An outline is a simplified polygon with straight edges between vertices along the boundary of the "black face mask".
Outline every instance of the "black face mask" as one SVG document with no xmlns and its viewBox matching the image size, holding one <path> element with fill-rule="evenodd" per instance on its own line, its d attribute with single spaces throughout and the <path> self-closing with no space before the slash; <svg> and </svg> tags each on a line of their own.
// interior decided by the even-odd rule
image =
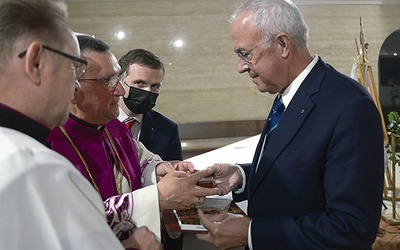
<svg viewBox="0 0 400 250">
<path fill-rule="evenodd" d="M 129 94 L 127 98 L 123 98 L 125 104 L 131 112 L 135 113 L 136 114 L 142 114 L 146 113 L 151 110 L 155 105 L 156 107 L 156 100 L 159 94 L 147 91 L 137 88 L 130 86 L 129 87 Z"/>
</svg>

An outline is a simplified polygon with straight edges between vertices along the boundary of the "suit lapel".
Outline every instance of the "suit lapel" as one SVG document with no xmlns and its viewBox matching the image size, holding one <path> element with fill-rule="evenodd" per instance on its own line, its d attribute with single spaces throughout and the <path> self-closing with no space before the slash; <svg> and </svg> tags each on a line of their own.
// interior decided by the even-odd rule
<svg viewBox="0 0 400 250">
<path fill-rule="evenodd" d="M 310 97 L 319 91 L 320 85 L 327 68 L 324 62 L 320 58 L 319 60 L 302 84 L 298 90 L 283 114 L 278 126 L 275 130 L 273 135 L 270 139 L 264 150 L 264 153 L 260 161 L 256 175 L 254 172 L 257 161 L 254 157 L 251 171 L 249 182 L 250 188 L 248 197 L 251 197 L 259 185 L 274 165 L 273 164 L 301 127 L 307 117 L 315 106 L 314 102 Z M 255 155 L 259 155 L 262 142 L 260 138 L 259 146 L 258 144 Z"/>
<path fill-rule="evenodd" d="M 303 95 L 301 103 L 296 104 L 295 109 L 287 109 L 283 115 L 277 128 L 275 129 L 274 134 L 270 139 L 264 150 L 264 153 L 261 158 L 257 172 L 254 176 L 254 180 L 251 184 L 251 188 L 250 192 L 254 191 L 262 180 L 268 173 L 273 165 L 273 164 L 280 154 L 295 135 L 310 112 L 313 108 L 314 104 L 308 96 L 305 100 Z M 292 104 L 288 105 L 292 107 Z M 295 101 L 294 99 L 291 101 Z M 299 100 L 300 98 L 296 99 Z"/>
<path fill-rule="evenodd" d="M 256 148 L 254 157 L 253 158 L 252 165 L 249 178 L 250 182 L 253 180 L 255 174 L 256 166 L 257 168 L 257 163 L 261 153 L 262 146 L 264 142 L 265 137 L 268 129 L 268 117 L 271 115 L 269 114 L 264 125 L 264 127 L 261 134 L 260 139 Z M 275 99 L 272 105 L 272 107 L 277 99 L 277 97 L 275 97 Z M 271 114 L 272 110 L 272 108 L 270 112 Z"/>
<path fill-rule="evenodd" d="M 157 135 L 157 130 L 154 125 L 154 118 L 153 111 L 150 111 L 143 116 L 141 133 L 140 137 L 140 141 L 141 141 L 146 145 L 148 145 L 147 148 L 151 148 L 151 147 L 153 144 L 156 133 Z"/>
</svg>

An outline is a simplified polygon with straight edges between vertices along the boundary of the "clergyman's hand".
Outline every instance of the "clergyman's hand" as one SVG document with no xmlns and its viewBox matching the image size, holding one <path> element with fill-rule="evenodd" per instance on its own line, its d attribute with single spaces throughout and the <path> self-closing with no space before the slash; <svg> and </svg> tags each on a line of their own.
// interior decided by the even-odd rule
<svg viewBox="0 0 400 250">
<path fill-rule="evenodd" d="M 161 250 L 162 248 L 161 244 L 160 243 L 157 239 L 155 234 L 149 230 L 146 226 L 136 228 L 131 236 L 127 239 L 121 242 L 126 249 L 135 249 L 154 250 Z"/>
<path fill-rule="evenodd" d="M 168 161 L 159 163 L 156 167 L 156 173 L 158 177 L 163 177 L 167 174 L 174 171 L 178 170 L 179 171 L 183 171 L 190 174 L 195 172 L 193 163 L 188 161 L 181 161 L 175 160 L 173 161 Z"/>
<path fill-rule="evenodd" d="M 193 173 L 195 172 L 194 165 L 192 162 L 188 161 L 170 161 L 170 162 L 174 167 L 176 170 L 183 171 L 187 173 Z"/>
<path fill-rule="evenodd" d="M 157 183 L 158 190 L 159 196 L 160 210 L 173 209 L 179 210 L 188 209 L 197 205 L 204 203 L 206 195 L 207 196 L 219 194 L 222 192 L 217 188 L 206 188 L 195 185 L 199 180 L 207 176 L 209 172 L 202 170 L 190 175 L 182 171 L 177 171 L 169 173 Z"/>
</svg>

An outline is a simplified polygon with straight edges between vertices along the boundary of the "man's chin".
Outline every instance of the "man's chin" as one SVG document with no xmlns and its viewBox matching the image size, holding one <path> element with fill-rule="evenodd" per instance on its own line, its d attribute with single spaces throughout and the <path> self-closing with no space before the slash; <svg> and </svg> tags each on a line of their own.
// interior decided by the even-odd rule
<svg viewBox="0 0 400 250">
<path fill-rule="evenodd" d="M 259 92 L 263 93 L 267 92 L 270 93 L 269 89 L 264 85 L 257 85 L 257 88 Z"/>
<path fill-rule="evenodd" d="M 268 87 L 266 84 L 262 83 L 260 84 L 256 84 L 257 88 L 259 92 L 264 93 L 275 94 L 279 92 L 279 89 L 276 88 L 276 85 L 275 87 L 270 85 Z"/>
<path fill-rule="evenodd" d="M 69 112 L 68 112 L 64 114 L 59 116 L 54 119 L 53 120 L 53 124 L 47 124 L 47 125 L 50 129 L 54 129 L 55 127 L 64 125 L 67 121 L 69 116 Z"/>
</svg>

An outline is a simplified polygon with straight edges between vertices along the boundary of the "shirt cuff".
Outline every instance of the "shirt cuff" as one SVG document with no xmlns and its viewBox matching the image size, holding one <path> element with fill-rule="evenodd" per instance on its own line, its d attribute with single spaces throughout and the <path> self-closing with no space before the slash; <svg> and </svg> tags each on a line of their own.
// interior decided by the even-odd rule
<svg viewBox="0 0 400 250">
<path fill-rule="evenodd" d="M 241 173 L 242 177 L 242 184 L 240 188 L 232 192 L 236 193 L 234 194 L 239 194 L 243 193 L 244 190 L 246 186 L 246 175 L 243 169 L 240 165 L 236 164 L 236 165 Z"/>
<path fill-rule="evenodd" d="M 248 233 L 248 246 L 249 250 L 253 250 L 252 241 L 251 234 L 251 230 L 252 220 L 250 220 L 249 228 Z"/>
</svg>

